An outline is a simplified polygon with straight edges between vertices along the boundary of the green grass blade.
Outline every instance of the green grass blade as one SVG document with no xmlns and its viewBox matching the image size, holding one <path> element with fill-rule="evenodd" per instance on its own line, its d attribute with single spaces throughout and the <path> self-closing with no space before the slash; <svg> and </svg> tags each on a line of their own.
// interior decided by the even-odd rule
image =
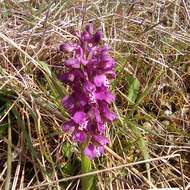
<svg viewBox="0 0 190 190">
<path fill-rule="evenodd" d="M 149 150 L 146 142 L 141 134 L 141 132 L 135 123 L 131 122 L 132 121 L 127 121 L 127 122 L 131 129 L 134 133 L 137 138 L 137 142 L 140 149 L 145 160 L 148 160 L 149 158 Z M 148 161 L 146 164 L 146 168 L 148 176 L 149 181 L 151 181 L 150 170 L 150 165 Z"/>
<path fill-rule="evenodd" d="M 129 87 L 128 94 L 129 105 L 131 105 L 135 104 L 135 102 L 138 96 L 140 87 L 140 83 L 138 79 L 137 78 L 133 78 L 131 83 Z"/>
<path fill-rule="evenodd" d="M 27 146 L 30 151 L 33 158 L 37 158 L 37 154 L 34 148 L 31 140 L 27 130 L 25 124 L 24 120 L 22 120 L 19 113 L 16 109 L 17 108 L 13 108 L 12 111 L 12 112 L 15 117 L 17 121 L 18 126 L 20 126 L 22 131 L 23 131 L 24 138 Z"/>
</svg>

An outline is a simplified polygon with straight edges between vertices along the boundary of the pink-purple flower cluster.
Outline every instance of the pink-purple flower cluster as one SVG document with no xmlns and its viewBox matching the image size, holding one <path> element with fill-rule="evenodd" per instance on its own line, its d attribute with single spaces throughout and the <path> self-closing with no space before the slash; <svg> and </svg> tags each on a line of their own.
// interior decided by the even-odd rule
<svg viewBox="0 0 190 190">
<path fill-rule="evenodd" d="M 63 83 L 68 84 L 71 88 L 71 93 L 69 96 L 65 96 L 62 101 L 63 106 L 67 109 L 71 116 L 71 119 L 63 124 L 63 130 L 67 132 L 71 132 L 73 141 L 85 144 L 84 154 L 90 159 L 100 156 L 104 153 L 105 146 L 108 142 L 108 140 L 105 136 L 105 130 L 108 122 L 112 122 L 116 118 L 116 114 L 110 111 L 109 106 L 115 100 L 115 96 L 110 93 L 109 88 L 110 80 L 115 78 L 115 73 L 113 69 L 115 66 L 115 61 L 109 54 L 109 47 L 106 45 L 100 45 L 102 35 L 101 31 L 93 32 L 93 24 L 88 24 L 86 27 L 84 32 L 75 34 L 78 40 L 74 42 L 62 44 L 59 49 L 68 54 L 69 58 L 65 62 L 65 66 L 67 67 L 67 71 L 59 78 Z"/>
</svg>

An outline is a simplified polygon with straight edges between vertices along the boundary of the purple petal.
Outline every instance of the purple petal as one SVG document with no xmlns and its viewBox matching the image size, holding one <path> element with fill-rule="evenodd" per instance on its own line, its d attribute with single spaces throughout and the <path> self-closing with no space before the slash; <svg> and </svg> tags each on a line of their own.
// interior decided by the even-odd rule
<svg viewBox="0 0 190 190">
<path fill-rule="evenodd" d="M 84 149 L 84 154 L 91 160 L 93 160 L 97 155 L 97 153 L 96 153 L 94 145 L 90 144 Z"/>
<path fill-rule="evenodd" d="M 105 113 L 104 111 L 104 116 L 110 121 L 112 121 L 116 119 L 117 117 L 115 113 L 114 112 L 106 111 Z"/>
<path fill-rule="evenodd" d="M 115 101 L 115 96 L 110 93 L 110 92 L 103 91 L 101 92 L 96 92 L 95 95 L 96 99 L 100 100 L 104 100 L 108 103 L 110 104 L 111 103 Z"/>
<path fill-rule="evenodd" d="M 110 48 L 111 49 L 108 44 L 105 44 L 101 50 L 102 55 L 108 55 L 109 53 Z"/>
<path fill-rule="evenodd" d="M 94 134 L 93 139 L 101 145 L 103 146 L 109 143 L 108 139 L 104 136 L 102 135 L 95 135 Z"/>
<path fill-rule="evenodd" d="M 116 119 L 117 117 L 115 113 L 110 111 L 109 108 L 109 106 L 105 103 L 101 103 L 101 110 L 103 115 L 108 121 L 112 121 Z"/>
<path fill-rule="evenodd" d="M 74 141 L 77 142 L 81 142 L 79 143 L 85 142 L 86 138 L 87 137 L 85 132 L 81 131 L 79 132 L 74 133 L 73 138 Z"/>
<path fill-rule="evenodd" d="M 101 122 L 101 118 L 100 113 L 98 109 L 94 109 L 94 114 L 96 121 L 96 122 L 100 123 Z"/>
<path fill-rule="evenodd" d="M 79 47 L 80 48 L 77 48 L 75 52 L 78 57 L 82 57 L 84 55 L 84 51 L 83 48 Z"/>
<path fill-rule="evenodd" d="M 81 109 L 84 108 L 85 104 L 86 106 L 88 102 L 88 100 L 86 96 L 83 92 L 78 91 L 78 92 L 75 93 L 76 99 L 78 99 L 77 105 L 78 103 L 81 107 Z"/>
<path fill-rule="evenodd" d="M 74 44 L 66 43 L 61 45 L 60 46 L 60 51 L 66 52 L 67 53 L 71 52 L 77 48 L 78 47 Z"/>
<path fill-rule="evenodd" d="M 94 39 L 93 37 L 95 43 L 99 43 L 102 37 L 102 32 L 101 31 L 97 31 L 94 35 Z"/>
<path fill-rule="evenodd" d="M 104 69 L 108 71 L 108 70 L 112 70 L 115 66 L 115 62 L 113 61 L 107 61 L 109 62 L 105 62 L 105 68 Z"/>
<path fill-rule="evenodd" d="M 76 52 L 76 56 L 75 56 L 80 63 L 84 65 L 87 65 L 88 61 L 84 58 L 84 52 L 82 48 L 80 48 L 82 47 L 78 48 Z"/>
<path fill-rule="evenodd" d="M 66 109 L 71 113 L 75 112 L 74 111 L 76 112 L 76 110 L 80 110 L 84 109 L 84 106 L 86 106 L 88 102 L 88 99 L 84 93 L 80 91 L 80 88 L 79 90 L 75 92 L 69 96 L 65 96 L 62 100 L 62 104 L 65 108 Z"/>
<path fill-rule="evenodd" d="M 83 91 L 81 91 L 79 83 L 78 86 L 76 83 L 76 86 L 73 86 L 74 91 L 70 96 L 66 96 L 62 99 L 62 103 L 63 105 L 66 109 L 81 108 L 81 109 L 75 109 L 75 113 L 76 111 L 77 110 L 83 110 L 84 106 L 88 103 L 88 99 Z"/>
<path fill-rule="evenodd" d="M 83 58 L 81 58 L 80 61 L 82 65 L 87 65 L 88 63 L 88 61 Z"/>
<path fill-rule="evenodd" d="M 95 104 L 96 103 L 95 92 L 96 88 L 94 84 L 88 81 L 86 81 L 83 86 L 83 90 L 86 95 L 87 96 L 89 100 L 88 103 L 91 104 Z"/>
<path fill-rule="evenodd" d="M 106 71 L 105 73 L 108 79 L 112 79 L 116 78 L 116 73 L 114 71 L 110 70 Z"/>
<path fill-rule="evenodd" d="M 71 120 L 69 121 L 68 121 L 62 124 L 62 127 L 63 131 L 68 132 L 73 132 L 75 128 L 75 123 Z"/>
<path fill-rule="evenodd" d="M 90 42 L 92 39 L 92 35 L 86 31 L 84 32 L 83 32 L 81 36 L 81 40 L 84 42 L 85 41 Z"/>
<path fill-rule="evenodd" d="M 86 78 L 85 77 L 83 73 L 83 72 L 78 69 L 74 69 L 69 73 L 72 73 L 77 81 L 80 81 L 78 80 L 82 81 Z"/>
<path fill-rule="evenodd" d="M 75 100 L 73 96 L 71 95 L 69 96 L 65 96 L 62 100 L 62 105 L 68 110 L 72 110 L 73 109 L 75 104 Z"/>
<path fill-rule="evenodd" d="M 103 55 L 102 58 L 102 66 L 105 67 L 103 68 L 108 70 L 111 69 L 109 70 L 113 69 L 114 65 L 115 67 L 115 62 L 113 58 L 112 58 L 108 55 Z"/>
<path fill-rule="evenodd" d="M 98 130 L 100 133 L 101 134 L 105 132 L 106 125 L 105 124 L 101 122 L 102 123 L 97 123 L 97 126 Z"/>
<path fill-rule="evenodd" d="M 96 149 L 96 153 L 97 157 L 103 155 L 104 154 L 104 150 L 105 150 L 104 146 L 97 146 Z"/>
<path fill-rule="evenodd" d="M 95 91 L 96 90 L 95 86 L 91 83 L 92 82 L 86 81 L 84 85 L 85 90 L 87 90 L 89 92 Z"/>
<path fill-rule="evenodd" d="M 84 123 L 87 119 L 87 117 L 86 113 L 85 113 L 81 111 L 77 112 L 76 112 L 72 118 L 75 123 L 80 124 Z"/>
<path fill-rule="evenodd" d="M 75 58 L 71 58 L 65 61 L 65 65 L 68 67 L 75 68 L 80 68 L 80 62 Z"/>
<path fill-rule="evenodd" d="M 94 78 L 94 82 L 97 87 L 103 86 L 102 85 L 107 87 L 108 85 L 108 81 L 105 75 L 96 75 Z"/>
<path fill-rule="evenodd" d="M 90 23 L 86 26 L 86 31 L 91 34 L 93 34 L 93 25 L 94 24 Z"/>
<path fill-rule="evenodd" d="M 103 54 L 102 57 L 101 57 L 103 62 L 115 62 L 113 58 L 109 56 L 111 55 L 108 54 Z"/>
<path fill-rule="evenodd" d="M 88 49 L 88 53 L 89 51 L 88 55 L 87 60 L 88 58 L 89 63 L 92 63 L 94 59 L 93 58 L 93 57 L 95 54 L 97 50 L 97 47 L 95 46 L 90 47 Z M 98 61 L 93 62 L 95 63 Z M 93 60 L 92 61 L 92 59 L 93 59 Z"/>
<path fill-rule="evenodd" d="M 64 73 L 64 74 L 60 76 L 60 80 L 64 83 L 66 83 L 66 84 L 70 82 L 73 82 L 75 78 L 75 75 L 72 73 Z"/>
<path fill-rule="evenodd" d="M 78 103 L 81 107 L 82 108 L 83 106 L 83 109 L 86 104 L 87 106 L 88 100 L 85 95 L 86 94 L 82 94 L 81 92 L 80 96 L 78 93 L 77 97 L 78 95 Z"/>
<path fill-rule="evenodd" d="M 85 129 L 86 130 L 88 126 L 88 120 L 86 120 L 81 123 L 80 124 L 78 128 L 79 130 L 83 131 Z"/>
<path fill-rule="evenodd" d="M 98 108 L 96 107 L 91 107 L 90 111 L 88 113 L 90 119 L 97 122 L 97 123 L 101 123 L 102 122 L 100 113 Z"/>
<path fill-rule="evenodd" d="M 104 150 L 105 150 L 104 146 L 96 146 L 96 147 L 92 144 L 90 144 L 85 148 L 84 153 L 90 160 L 92 160 L 96 157 L 98 157 L 102 155 L 103 153 L 104 155 Z"/>
</svg>

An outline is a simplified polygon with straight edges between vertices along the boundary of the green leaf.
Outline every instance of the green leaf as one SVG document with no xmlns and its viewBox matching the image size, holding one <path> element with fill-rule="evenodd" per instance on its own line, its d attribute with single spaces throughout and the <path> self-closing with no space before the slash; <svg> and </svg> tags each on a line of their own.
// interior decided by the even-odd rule
<svg viewBox="0 0 190 190">
<path fill-rule="evenodd" d="M 87 143 L 83 143 L 85 144 L 82 144 L 81 149 L 81 168 L 82 174 L 88 173 L 88 172 L 92 171 L 91 161 L 84 153 L 84 148 L 85 148 Z M 94 190 L 96 186 L 95 183 L 95 176 L 93 176 L 89 175 L 91 176 L 86 176 L 81 178 L 81 180 L 82 190 Z"/>
<path fill-rule="evenodd" d="M 52 73 L 48 66 L 45 62 L 41 61 L 38 62 L 41 67 L 41 69 L 42 67 L 45 72 L 46 73 L 47 73 L 50 78 L 52 75 Z"/>
<path fill-rule="evenodd" d="M 63 166 L 61 168 L 62 171 L 60 172 L 63 172 L 64 176 L 66 174 L 69 175 L 67 174 L 72 175 L 73 174 L 74 168 L 74 166 L 70 163 L 72 162 L 69 162 L 67 163 Z"/>
<path fill-rule="evenodd" d="M 66 142 L 62 145 L 62 154 L 65 158 L 70 159 L 73 153 L 72 149 L 72 145 L 70 143 Z"/>
<path fill-rule="evenodd" d="M 62 97 L 66 94 L 66 90 L 59 80 L 58 80 L 56 75 L 52 72 L 47 63 L 42 61 L 40 61 L 38 62 L 42 69 L 43 69 L 45 77 L 50 88 L 53 93 L 54 97 L 57 99 L 61 98 Z"/>
<path fill-rule="evenodd" d="M 143 137 L 139 128 L 138 128 L 136 124 L 130 121 L 126 120 L 126 121 L 136 137 L 137 137 L 137 143 L 140 149 L 145 160 L 148 160 L 149 158 L 149 150 L 146 142 Z M 150 175 L 150 165 L 148 161 L 146 164 L 146 168 L 148 176 L 149 181 L 151 180 Z"/>
<path fill-rule="evenodd" d="M 21 119 L 20 114 L 15 107 L 14 109 L 13 107 L 12 112 L 15 117 L 17 121 L 17 123 L 20 127 L 21 125 L 22 132 L 23 130 L 24 137 L 26 144 L 29 149 L 31 153 L 32 157 L 37 158 L 37 153 L 34 148 L 30 137 L 28 133 L 27 129 L 25 125 L 25 121 Z"/>
<path fill-rule="evenodd" d="M 82 189 L 85 190 L 93 190 L 95 189 L 94 178 L 95 180 L 94 176 L 86 176 L 81 178 L 82 185 Z M 85 156 L 83 152 L 82 151 L 81 160 L 81 169 L 83 174 L 92 171 L 91 165 L 91 161 Z"/>
<path fill-rule="evenodd" d="M 128 94 L 129 105 L 134 105 L 139 93 L 140 85 L 140 83 L 138 79 L 137 78 L 133 78 L 129 87 Z"/>
</svg>

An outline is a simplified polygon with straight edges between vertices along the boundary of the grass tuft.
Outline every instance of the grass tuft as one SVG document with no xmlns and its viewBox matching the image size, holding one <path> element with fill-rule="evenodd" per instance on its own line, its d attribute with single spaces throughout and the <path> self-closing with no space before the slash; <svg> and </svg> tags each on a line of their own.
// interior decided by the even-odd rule
<svg viewBox="0 0 190 190">
<path fill-rule="evenodd" d="M 81 188 L 80 182 L 82 178 L 88 179 L 89 175 L 95 175 L 96 189 L 112 189 L 117 190 L 126 189 L 171 188 L 175 187 L 188 189 L 190 181 L 190 162 L 189 158 L 190 150 L 190 121 L 189 104 L 190 90 L 189 86 L 190 80 L 190 37 L 189 33 L 190 27 L 190 1 L 179 0 L 131 1 L 85 1 L 81 0 L 71 1 L 19 0 L 17 1 L 0 1 L 0 151 L 0 189 L 65 189 L 69 190 Z M 110 145 L 106 149 L 105 156 L 93 161 L 92 172 L 83 175 L 80 167 L 81 163 L 79 147 L 71 142 L 68 134 L 64 133 L 61 128 L 61 123 L 70 117 L 61 104 L 61 98 L 68 93 L 68 88 L 57 79 L 64 70 L 64 61 L 66 57 L 58 51 L 59 44 L 74 39 L 73 30 L 80 30 L 89 22 L 93 22 L 97 28 L 102 28 L 104 35 L 104 41 L 112 47 L 112 55 L 117 61 L 117 77 L 112 84 L 112 90 L 116 95 L 116 101 L 113 108 L 120 118 L 108 127 L 106 134 L 110 140 Z"/>
</svg>

